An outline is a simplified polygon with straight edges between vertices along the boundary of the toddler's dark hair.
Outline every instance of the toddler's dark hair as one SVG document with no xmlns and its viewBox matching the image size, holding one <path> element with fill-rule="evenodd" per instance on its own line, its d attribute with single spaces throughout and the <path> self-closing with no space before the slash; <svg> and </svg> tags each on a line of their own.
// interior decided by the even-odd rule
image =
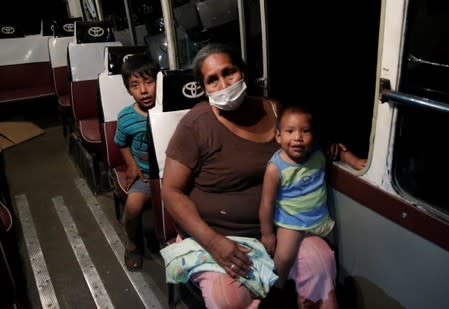
<svg viewBox="0 0 449 309">
<path fill-rule="evenodd" d="M 314 135 L 315 143 L 321 145 L 319 146 L 326 147 L 322 143 L 324 142 L 323 138 L 322 125 L 320 118 L 320 113 L 317 112 L 315 108 L 311 105 L 290 104 L 288 105 L 282 106 L 278 114 L 276 126 L 276 129 L 279 129 L 279 127 L 281 120 L 286 114 L 294 112 L 300 113 L 307 114 L 311 116 L 311 121 L 312 131 Z"/>
<path fill-rule="evenodd" d="M 307 114 L 311 116 L 312 122 L 312 129 L 314 126 L 314 114 L 311 108 L 307 106 L 303 105 L 286 105 L 281 108 L 278 114 L 276 126 L 277 129 L 279 129 L 280 124 L 285 115 L 291 113 L 298 113 Z"/>
</svg>

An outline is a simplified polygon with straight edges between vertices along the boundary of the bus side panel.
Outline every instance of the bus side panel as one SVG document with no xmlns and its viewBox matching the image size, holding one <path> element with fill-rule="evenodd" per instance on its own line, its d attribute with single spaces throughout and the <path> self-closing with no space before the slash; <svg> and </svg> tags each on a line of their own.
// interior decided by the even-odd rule
<svg viewBox="0 0 449 309">
<path fill-rule="evenodd" d="M 395 200 L 388 197 L 386 193 L 359 179 L 356 192 L 341 188 L 335 189 L 335 183 L 330 195 L 332 212 L 337 224 L 335 231 L 335 243 L 339 275 L 338 281 L 343 287 L 343 291 L 339 294 L 342 298 L 342 307 L 363 309 L 368 308 L 405 308 L 409 309 L 429 308 L 431 301 L 433 308 L 449 308 L 449 286 L 446 281 L 449 276 L 449 269 L 447 262 L 449 258 L 449 251 L 399 224 L 393 217 L 399 217 L 405 221 L 409 220 L 413 221 L 416 214 L 411 210 L 415 207 L 410 205 L 410 212 L 404 210 L 404 202 L 399 201 L 395 204 Z M 435 221 L 429 228 L 429 233 L 440 232 L 443 225 Z M 391 209 L 386 214 L 380 215 L 376 210 L 386 206 Z M 359 203 L 361 199 L 356 196 L 369 196 L 369 202 Z M 416 232 L 426 233 L 417 227 Z M 446 236 L 441 235 L 442 245 Z M 351 181 L 346 178 L 346 183 Z M 340 183 L 344 180 L 340 178 Z"/>
</svg>

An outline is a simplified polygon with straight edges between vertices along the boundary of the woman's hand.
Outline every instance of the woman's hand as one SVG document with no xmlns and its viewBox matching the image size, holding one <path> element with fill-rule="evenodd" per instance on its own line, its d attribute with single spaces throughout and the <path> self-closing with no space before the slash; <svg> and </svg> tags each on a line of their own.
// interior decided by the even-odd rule
<svg viewBox="0 0 449 309">
<path fill-rule="evenodd" d="M 342 152 L 340 156 L 341 160 L 342 161 L 348 164 L 353 168 L 357 170 L 360 170 L 364 168 L 365 167 L 367 163 L 367 159 L 360 158 L 351 152 L 352 151 L 347 150 L 347 151 Z"/>
<path fill-rule="evenodd" d="M 167 157 L 165 162 L 163 183 L 162 188 L 162 198 L 168 211 L 183 230 L 198 242 L 212 257 L 231 277 L 236 278 L 239 276 L 247 277 L 250 271 L 252 264 L 251 260 L 247 255 L 252 249 L 243 246 L 222 235 L 217 233 L 200 217 L 196 207 L 191 199 L 185 193 L 190 186 L 191 180 L 193 176 L 190 168 L 176 160 Z"/>
<path fill-rule="evenodd" d="M 331 143 L 328 148 L 327 151 L 328 158 L 332 161 L 335 161 L 339 159 L 340 157 L 340 153 L 342 152 L 346 152 L 347 150 L 346 146 L 344 144 L 340 143 Z"/>
<path fill-rule="evenodd" d="M 250 259 L 247 255 L 251 250 L 251 249 L 243 246 L 235 242 L 224 236 L 220 235 L 216 235 L 209 243 L 206 250 L 208 251 L 217 263 L 225 269 L 225 270 L 231 277 L 236 278 L 239 276 L 248 277 L 252 263 Z"/>
<path fill-rule="evenodd" d="M 347 149 L 345 145 L 341 143 L 332 143 L 331 145 L 330 143 L 328 150 L 327 149 L 327 154 L 330 160 L 334 161 L 339 159 L 343 162 L 348 164 L 353 168 L 357 170 L 361 170 L 365 167 L 367 163 L 367 159 L 360 158 Z"/>
</svg>

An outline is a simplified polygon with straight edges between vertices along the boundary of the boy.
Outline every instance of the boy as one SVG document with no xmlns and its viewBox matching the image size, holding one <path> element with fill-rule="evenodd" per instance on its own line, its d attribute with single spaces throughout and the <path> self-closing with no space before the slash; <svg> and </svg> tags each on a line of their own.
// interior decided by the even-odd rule
<svg viewBox="0 0 449 309">
<path fill-rule="evenodd" d="M 309 232 L 324 237 L 331 231 L 335 222 L 330 218 L 327 205 L 327 196 L 325 180 L 325 156 L 316 145 L 312 115 L 305 107 L 295 106 L 287 106 L 279 114 L 275 137 L 281 148 L 271 158 L 266 168 L 259 214 L 261 224 L 262 242 L 270 255 L 274 255 L 275 269 L 279 277 L 274 285 L 282 290 L 297 253 L 302 240 Z M 273 220 L 277 228 L 275 237 L 273 229 Z"/>
<path fill-rule="evenodd" d="M 143 247 L 141 215 L 145 204 L 150 198 L 149 171 L 147 125 L 148 110 L 155 106 L 156 84 L 156 75 L 160 68 L 147 54 L 135 54 L 125 59 L 122 65 L 121 70 L 123 81 L 129 93 L 136 102 L 122 109 L 118 115 L 117 128 L 114 141 L 119 147 L 127 166 L 126 189 L 128 193 L 123 218 L 127 239 L 124 258 L 126 267 L 130 271 L 137 271 L 141 269 L 143 261 Z"/>
</svg>

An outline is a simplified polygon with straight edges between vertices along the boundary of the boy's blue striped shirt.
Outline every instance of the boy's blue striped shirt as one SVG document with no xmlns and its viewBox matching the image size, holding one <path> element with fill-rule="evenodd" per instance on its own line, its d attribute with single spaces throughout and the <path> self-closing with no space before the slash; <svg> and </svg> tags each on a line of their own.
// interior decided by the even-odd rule
<svg viewBox="0 0 449 309">
<path fill-rule="evenodd" d="M 120 147 L 130 147 L 133 156 L 144 175 L 148 178 L 149 174 L 148 147 L 147 124 L 147 117 L 137 112 L 134 108 L 134 104 L 126 107 L 121 110 L 118 115 L 117 126 L 114 142 Z"/>
</svg>

